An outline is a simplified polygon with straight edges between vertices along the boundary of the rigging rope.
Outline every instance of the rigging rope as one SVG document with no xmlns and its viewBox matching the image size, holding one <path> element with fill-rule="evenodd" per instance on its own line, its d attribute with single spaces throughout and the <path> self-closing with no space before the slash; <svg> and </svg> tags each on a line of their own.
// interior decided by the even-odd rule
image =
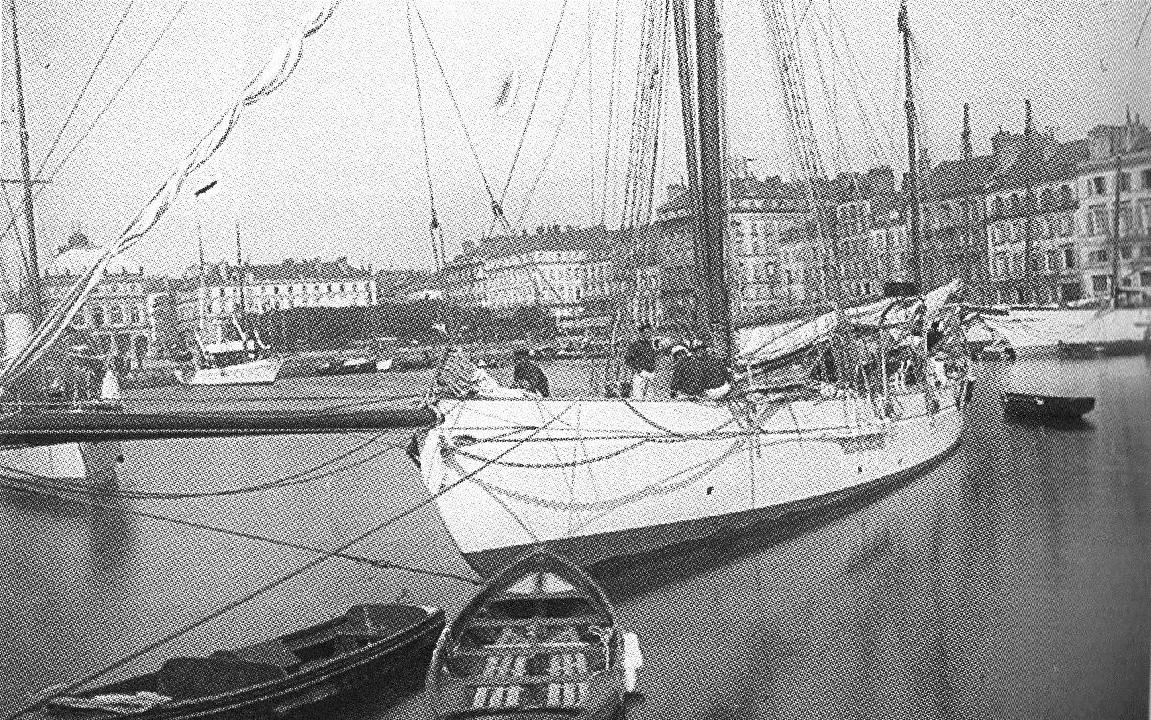
<svg viewBox="0 0 1151 720">
<path fill-rule="evenodd" d="M 63 497 L 43 489 L 37 489 L 34 482 L 10 479 L 19 484 L 8 484 L 0 480 L 0 487 L 11 491 L 34 494 L 50 500 L 58 500 L 117 513 L 125 513 L 139 517 L 269 544 L 286 548 L 320 554 L 328 552 L 324 549 L 267 536 L 156 513 L 73 496 Z M 383 561 L 352 553 L 335 553 L 333 557 L 375 567 L 462 581 L 475 585 L 480 584 L 475 579 L 445 571 L 439 571 Z M 50 482 L 45 487 L 52 488 Z"/>
<path fill-rule="evenodd" d="M 261 483 L 223 490 L 196 492 L 174 492 L 107 490 L 89 488 L 62 480 L 52 482 L 57 489 L 91 494 L 110 498 L 156 500 L 175 500 L 238 496 L 273 489 L 280 489 L 317 481 L 363 465 L 393 450 L 407 447 L 407 441 L 388 445 L 371 454 L 339 467 L 332 466 L 379 441 L 385 435 L 381 433 L 354 447 L 306 470 Z M 19 469 L 0 466 L 0 471 L 15 472 L 21 475 L 32 475 Z"/>
<path fill-rule="evenodd" d="M 42 172 L 78 109 L 89 87 L 135 3 L 135 0 L 129 0 L 112 33 L 88 76 L 82 86 L 80 92 L 69 111 L 57 134 L 50 145 L 37 173 Z"/>
<path fill-rule="evenodd" d="M 415 12 L 446 88 L 465 138 L 483 183 L 486 192 L 491 202 L 493 214 L 496 218 L 503 218 L 503 212 L 500 203 L 495 197 L 473 141 L 451 84 L 448 79 L 445 69 L 441 61 L 419 7 L 413 3 L 411 7 Z"/>
<path fill-rule="evenodd" d="M 15 720 L 33 710 L 43 707 L 49 700 L 66 695 L 176 640 L 243 605 L 300 576 L 375 534 L 423 509 L 486 468 L 486 464 L 460 477 L 453 483 L 445 485 L 425 499 L 386 519 L 382 522 L 332 549 L 324 551 L 318 556 L 237 599 L 228 602 L 206 615 L 90 673 L 81 678 L 55 690 L 54 694 L 25 705 L 7 716 L 4 720 Z M 519 446 L 513 445 L 492 461 L 498 460 Z M 542 426 L 534 432 L 542 431 L 547 426 Z"/>
<path fill-rule="evenodd" d="M 132 247 L 149 232 L 177 199 L 187 178 L 209 160 L 226 140 L 230 132 L 239 122 L 243 109 L 270 95 L 286 81 L 302 59 L 304 41 L 319 30 L 333 14 L 340 0 L 330 0 L 308 17 L 302 29 L 279 46 L 263 69 L 242 91 L 238 100 L 228 109 L 185 157 L 122 233 L 80 277 L 75 285 L 41 324 L 26 347 L 6 361 L 0 375 L 0 386 L 6 386 L 29 369 L 59 337 L 100 282 L 103 271 L 114 258 Z"/>
<path fill-rule="evenodd" d="M 429 199 L 430 215 L 430 229 L 434 263 L 438 271 L 446 264 L 436 207 L 427 137 L 425 114 L 423 103 L 417 52 L 411 18 L 412 5 L 410 0 L 406 4 L 406 23 L 410 46 L 421 133 L 422 145 Z"/>
<path fill-rule="evenodd" d="M 614 131 L 614 109 L 617 84 L 616 80 L 618 64 L 618 40 L 620 20 L 620 14 L 619 10 L 620 0 L 616 0 L 614 8 L 614 21 L 612 39 L 611 66 L 609 75 L 610 81 L 610 87 L 608 97 L 608 106 L 607 129 L 604 154 L 602 203 L 600 209 L 600 224 L 606 226 L 606 209 L 608 193 L 610 162 L 612 154 Z"/>
<path fill-rule="evenodd" d="M 542 71 L 530 106 L 518 144 L 514 153 L 505 183 L 501 192 L 500 200 L 501 208 L 504 202 L 516 168 L 543 86 L 548 68 L 554 51 L 569 0 L 563 0 L 550 44 L 544 60 Z M 505 218 L 505 228 L 510 232 Z"/>
</svg>

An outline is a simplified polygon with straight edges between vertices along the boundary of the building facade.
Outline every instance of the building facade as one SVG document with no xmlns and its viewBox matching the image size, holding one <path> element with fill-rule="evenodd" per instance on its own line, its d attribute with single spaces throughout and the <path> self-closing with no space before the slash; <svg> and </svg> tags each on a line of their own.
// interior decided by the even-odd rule
<svg viewBox="0 0 1151 720">
<path fill-rule="evenodd" d="M 142 268 L 131 270 L 124 268 L 104 275 L 88 300 L 76 315 L 70 326 L 76 331 L 76 337 L 91 343 L 95 352 L 102 354 L 114 354 L 126 360 L 128 367 L 141 366 L 146 358 L 162 355 L 167 335 L 170 331 L 170 319 L 156 309 L 162 306 L 161 298 L 167 295 L 167 278 L 147 276 Z M 49 305 L 59 302 L 79 280 L 79 274 L 67 268 L 47 271 L 43 283 L 45 297 Z"/>
<path fill-rule="evenodd" d="M 1077 186 L 1081 199 L 1077 221 L 1081 279 L 1085 297 L 1101 300 L 1110 299 L 1116 286 L 1113 277 L 1117 279 L 1118 301 L 1130 305 L 1151 303 L 1151 134 L 1136 115 L 1121 126 L 1101 125 L 1090 131 L 1087 140 L 1087 156 L 1080 165 Z M 1118 236 L 1115 231 L 1116 212 L 1118 212 Z"/>
<path fill-rule="evenodd" d="M 183 335 L 194 335 L 203 329 L 226 325 L 232 316 L 242 313 L 258 314 L 304 307 L 365 307 L 377 304 L 378 297 L 375 278 L 370 269 L 351 266 L 345 257 L 333 261 L 288 259 L 278 264 L 248 265 L 241 267 L 224 262 L 191 267 L 176 284 L 173 303 L 178 325 Z"/>
</svg>

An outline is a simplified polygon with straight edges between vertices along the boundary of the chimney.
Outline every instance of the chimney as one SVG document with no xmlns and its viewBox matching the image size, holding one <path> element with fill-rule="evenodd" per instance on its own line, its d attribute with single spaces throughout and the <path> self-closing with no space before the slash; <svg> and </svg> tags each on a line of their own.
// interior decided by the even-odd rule
<svg viewBox="0 0 1151 720">
<path fill-rule="evenodd" d="M 1032 116 L 1031 101 L 1029 98 L 1024 100 L 1025 110 L 1024 133 L 1025 136 L 1029 137 L 1033 133 Z"/>
</svg>

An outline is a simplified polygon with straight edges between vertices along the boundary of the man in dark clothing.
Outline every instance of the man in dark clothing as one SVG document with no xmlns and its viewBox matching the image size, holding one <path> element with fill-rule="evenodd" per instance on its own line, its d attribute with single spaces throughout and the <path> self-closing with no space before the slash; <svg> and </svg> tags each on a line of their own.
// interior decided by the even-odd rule
<svg viewBox="0 0 1151 720">
<path fill-rule="evenodd" d="M 550 391 L 548 379 L 538 364 L 530 359 L 530 352 L 526 349 L 520 349 L 515 352 L 517 359 L 513 372 L 513 381 L 516 386 L 534 393 L 546 398 L 550 396 Z"/>
<path fill-rule="evenodd" d="M 709 347 L 702 344 L 694 354 L 698 359 L 701 366 L 701 394 L 708 399 L 717 400 L 722 399 L 728 395 L 731 389 L 727 366 L 721 357 Z"/>
<path fill-rule="evenodd" d="M 649 397 L 650 387 L 656 368 L 656 354 L 652 339 L 652 327 L 645 323 L 638 328 L 639 335 L 629 346 L 625 355 L 624 363 L 632 372 L 633 376 L 631 380 L 631 396 L 638 398 Z"/>
<path fill-rule="evenodd" d="M 703 392 L 703 367 L 699 359 L 695 357 L 682 345 L 678 345 L 671 350 L 673 365 L 669 388 L 672 399 L 684 397 L 690 398 L 699 397 Z"/>
</svg>

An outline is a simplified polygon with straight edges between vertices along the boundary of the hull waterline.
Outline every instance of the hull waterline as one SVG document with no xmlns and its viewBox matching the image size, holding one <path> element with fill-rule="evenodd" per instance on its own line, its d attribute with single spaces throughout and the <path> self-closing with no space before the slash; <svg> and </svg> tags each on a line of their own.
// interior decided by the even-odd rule
<svg viewBox="0 0 1151 720">
<path fill-rule="evenodd" d="M 882 419 L 871 402 L 863 399 L 798 401 L 758 406 L 747 418 L 734 415 L 728 406 L 666 401 L 465 401 L 442 405 L 446 421 L 425 438 L 420 457 L 425 482 L 464 558 L 483 576 L 534 544 L 543 543 L 584 565 L 593 566 L 789 522 L 856 499 L 872 496 L 921 474 L 955 448 L 962 434 L 966 383 L 957 380 L 938 389 L 935 404 L 918 392 L 896 397 L 894 416 Z"/>
</svg>

